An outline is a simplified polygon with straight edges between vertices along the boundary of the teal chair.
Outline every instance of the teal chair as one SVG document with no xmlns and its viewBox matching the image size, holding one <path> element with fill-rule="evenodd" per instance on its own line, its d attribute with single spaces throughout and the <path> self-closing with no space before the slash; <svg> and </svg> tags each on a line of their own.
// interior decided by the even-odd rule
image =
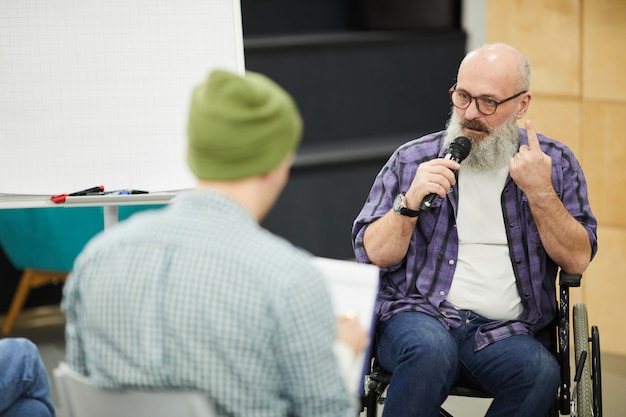
<svg viewBox="0 0 626 417">
<path fill-rule="evenodd" d="M 51 208 L 5 209 L 0 210 L 0 243 L 8 259 L 14 268 L 22 271 L 21 277 L 11 303 L 3 328 L 3 335 L 9 335 L 20 312 L 31 290 L 46 285 L 64 282 L 76 257 L 88 240 L 104 228 L 103 207 L 82 207 L 80 208 Z"/>
<path fill-rule="evenodd" d="M 42 286 L 64 282 L 73 265 L 75 259 L 89 240 L 96 234 L 104 229 L 104 213 L 102 207 L 61 207 L 55 208 L 0 209 L 0 243 L 8 259 L 16 270 L 22 271 L 19 283 L 10 305 L 2 330 L 4 335 L 9 335 L 23 307 L 31 290 Z M 159 208 L 163 205 L 149 205 L 147 206 L 122 206 L 118 208 L 118 217 L 121 222 L 139 211 Z"/>
</svg>

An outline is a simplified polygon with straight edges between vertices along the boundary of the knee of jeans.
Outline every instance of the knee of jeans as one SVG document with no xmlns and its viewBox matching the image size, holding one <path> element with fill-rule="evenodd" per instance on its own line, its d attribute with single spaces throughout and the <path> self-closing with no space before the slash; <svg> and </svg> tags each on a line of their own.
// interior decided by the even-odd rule
<svg viewBox="0 0 626 417">
<path fill-rule="evenodd" d="M 9 363 L 13 377 L 22 380 L 34 381 L 43 374 L 46 373 L 45 368 L 37 347 L 34 343 L 27 339 L 21 338 L 9 338 L 0 340 L 0 353 L 3 363 Z"/>
<path fill-rule="evenodd" d="M 52 417 L 55 415 L 54 411 L 48 408 L 45 404 L 38 400 L 29 398 L 21 398 L 10 406 L 2 415 L 4 417 L 21 417 L 25 416 L 34 417 Z"/>
<path fill-rule="evenodd" d="M 3 354 L 7 354 L 10 353 L 14 355 L 27 356 L 38 355 L 38 349 L 36 345 L 28 339 L 22 338 L 6 338 L 1 340 L 1 342 L 4 346 L 3 347 Z"/>
<path fill-rule="evenodd" d="M 456 368 L 458 359 L 458 350 L 452 339 L 446 335 L 424 334 L 419 341 L 405 345 L 400 353 L 400 361 L 405 362 L 409 362 L 413 361 L 423 363 L 428 363 L 431 368 L 446 369 Z"/>
<path fill-rule="evenodd" d="M 526 376 L 525 378 L 532 381 L 535 386 L 547 390 L 556 390 L 560 383 L 560 367 L 554 356 L 546 350 L 532 357 L 527 357 L 523 363 L 518 364 L 520 368 Z"/>
</svg>

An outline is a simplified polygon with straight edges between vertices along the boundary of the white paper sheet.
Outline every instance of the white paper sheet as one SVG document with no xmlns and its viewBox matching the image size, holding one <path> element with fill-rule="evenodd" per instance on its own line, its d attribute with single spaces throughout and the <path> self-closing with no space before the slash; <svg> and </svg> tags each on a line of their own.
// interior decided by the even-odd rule
<svg viewBox="0 0 626 417">
<path fill-rule="evenodd" d="M 370 341 L 373 337 L 374 315 L 374 308 L 379 286 L 379 268 L 373 265 L 361 264 L 351 261 L 340 260 L 316 257 L 313 262 L 323 273 L 326 278 L 335 314 L 340 316 L 349 312 L 356 313 L 360 323 L 370 334 Z M 360 395 L 363 388 L 363 378 L 369 366 L 370 351 L 368 347 L 357 357 L 351 370 L 346 376 L 346 386 L 356 395 Z"/>
</svg>

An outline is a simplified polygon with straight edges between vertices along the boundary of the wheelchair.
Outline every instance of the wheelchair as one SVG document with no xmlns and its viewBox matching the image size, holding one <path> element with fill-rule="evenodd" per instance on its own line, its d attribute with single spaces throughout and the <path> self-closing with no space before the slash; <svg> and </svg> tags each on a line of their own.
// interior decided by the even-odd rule
<svg viewBox="0 0 626 417">
<path fill-rule="evenodd" d="M 581 286 L 582 274 L 568 274 L 561 270 L 559 274 L 559 293 L 558 314 L 551 339 L 551 350 L 560 364 L 561 382 L 554 402 L 546 417 L 557 417 L 561 415 L 568 415 L 574 417 L 602 417 L 602 400 L 600 342 L 598 326 L 591 326 L 591 335 L 589 329 L 587 310 L 584 303 L 579 302 L 574 305 L 572 311 L 574 350 L 574 369 L 573 386 L 570 363 L 570 323 L 569 288 Z M 384 404 L 386 390 L 390 382 L 391 374 L 385 371 L 372 359 L 370 372 L 366 375 L 364 393 L 361 398 L 361 412 L 370 417 L 378 417 L 378 406 Z M 482 398 L 493 398 L 488 393 L 455 385 L 449 395 L 456 396 Z M 454 417 L 441 406 L 439 413 L 440 417 Z"/>
</svg>

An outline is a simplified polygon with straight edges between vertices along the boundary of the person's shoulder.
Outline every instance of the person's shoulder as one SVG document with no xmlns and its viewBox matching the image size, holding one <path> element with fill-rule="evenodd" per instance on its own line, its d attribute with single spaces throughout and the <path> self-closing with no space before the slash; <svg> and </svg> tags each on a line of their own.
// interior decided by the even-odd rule
<svg viewBox="0 0 626 417">
<path fill-rule="evenodd" d="M 126 219 L 119 221 L 108 226 L 90 239 L 84 247 L 80 254 L 83 259 L 92 256 L 98 257 L 100 253 L 109 253 L 119 247 L 121 243 L 125 243 L 132 241 L 151 239 L 147 237 L 151 234 L 157 233 L 160 228 L 160 218 L 163 218 L 164 209 L 158 210 L 147 210 L 136 213 Z"/>
<path fill-rule="evenodd" d="M 438 131 L 421 136 L 410 140 L 399 146 L 398 151 L 405 151 L 417 148 L 422 149 L 435 149 L 439 150 L 442 145 L 446 135 L 446 131 Z"/>
<path fill-rule="evenodd" d="M 269 263 L 275 263 L 276 260 L 280 260 L 279 264 L 287 268 L 309 268 L 311 265 L 312 254 L 305 250 L 295 245 L 286 239 L 265 229 L 261 228 L 261 234 L 256 244 L 259 254 L 263 254 L 262 258 Z"/>
<path fill-rule="evenodd" d="M 423 160 L 429 160 L 437 157 L 441 151 L 446 134 L 446 131 L 438 131 L 410 140 L 397 148 L 395 155 L 401 160 L 408 160 L 412 162 Z"/>
<path fill-rule="evenodd" d="M 255 239 L 255 243 L 246 247 L 246 256 L 238 261 L 248 264 L 249 268 L 254 269 L 257 280 L 271 283 L 273 290 L 277 293 L 293 288 L 305 288 L 309 291 L 323 287 L 325 283 L 323 275 L 313 262 L 314 255 L 307 251 L 294 245 L 289 241 L 263 228 L 263 236 Z"/>
</svg>

